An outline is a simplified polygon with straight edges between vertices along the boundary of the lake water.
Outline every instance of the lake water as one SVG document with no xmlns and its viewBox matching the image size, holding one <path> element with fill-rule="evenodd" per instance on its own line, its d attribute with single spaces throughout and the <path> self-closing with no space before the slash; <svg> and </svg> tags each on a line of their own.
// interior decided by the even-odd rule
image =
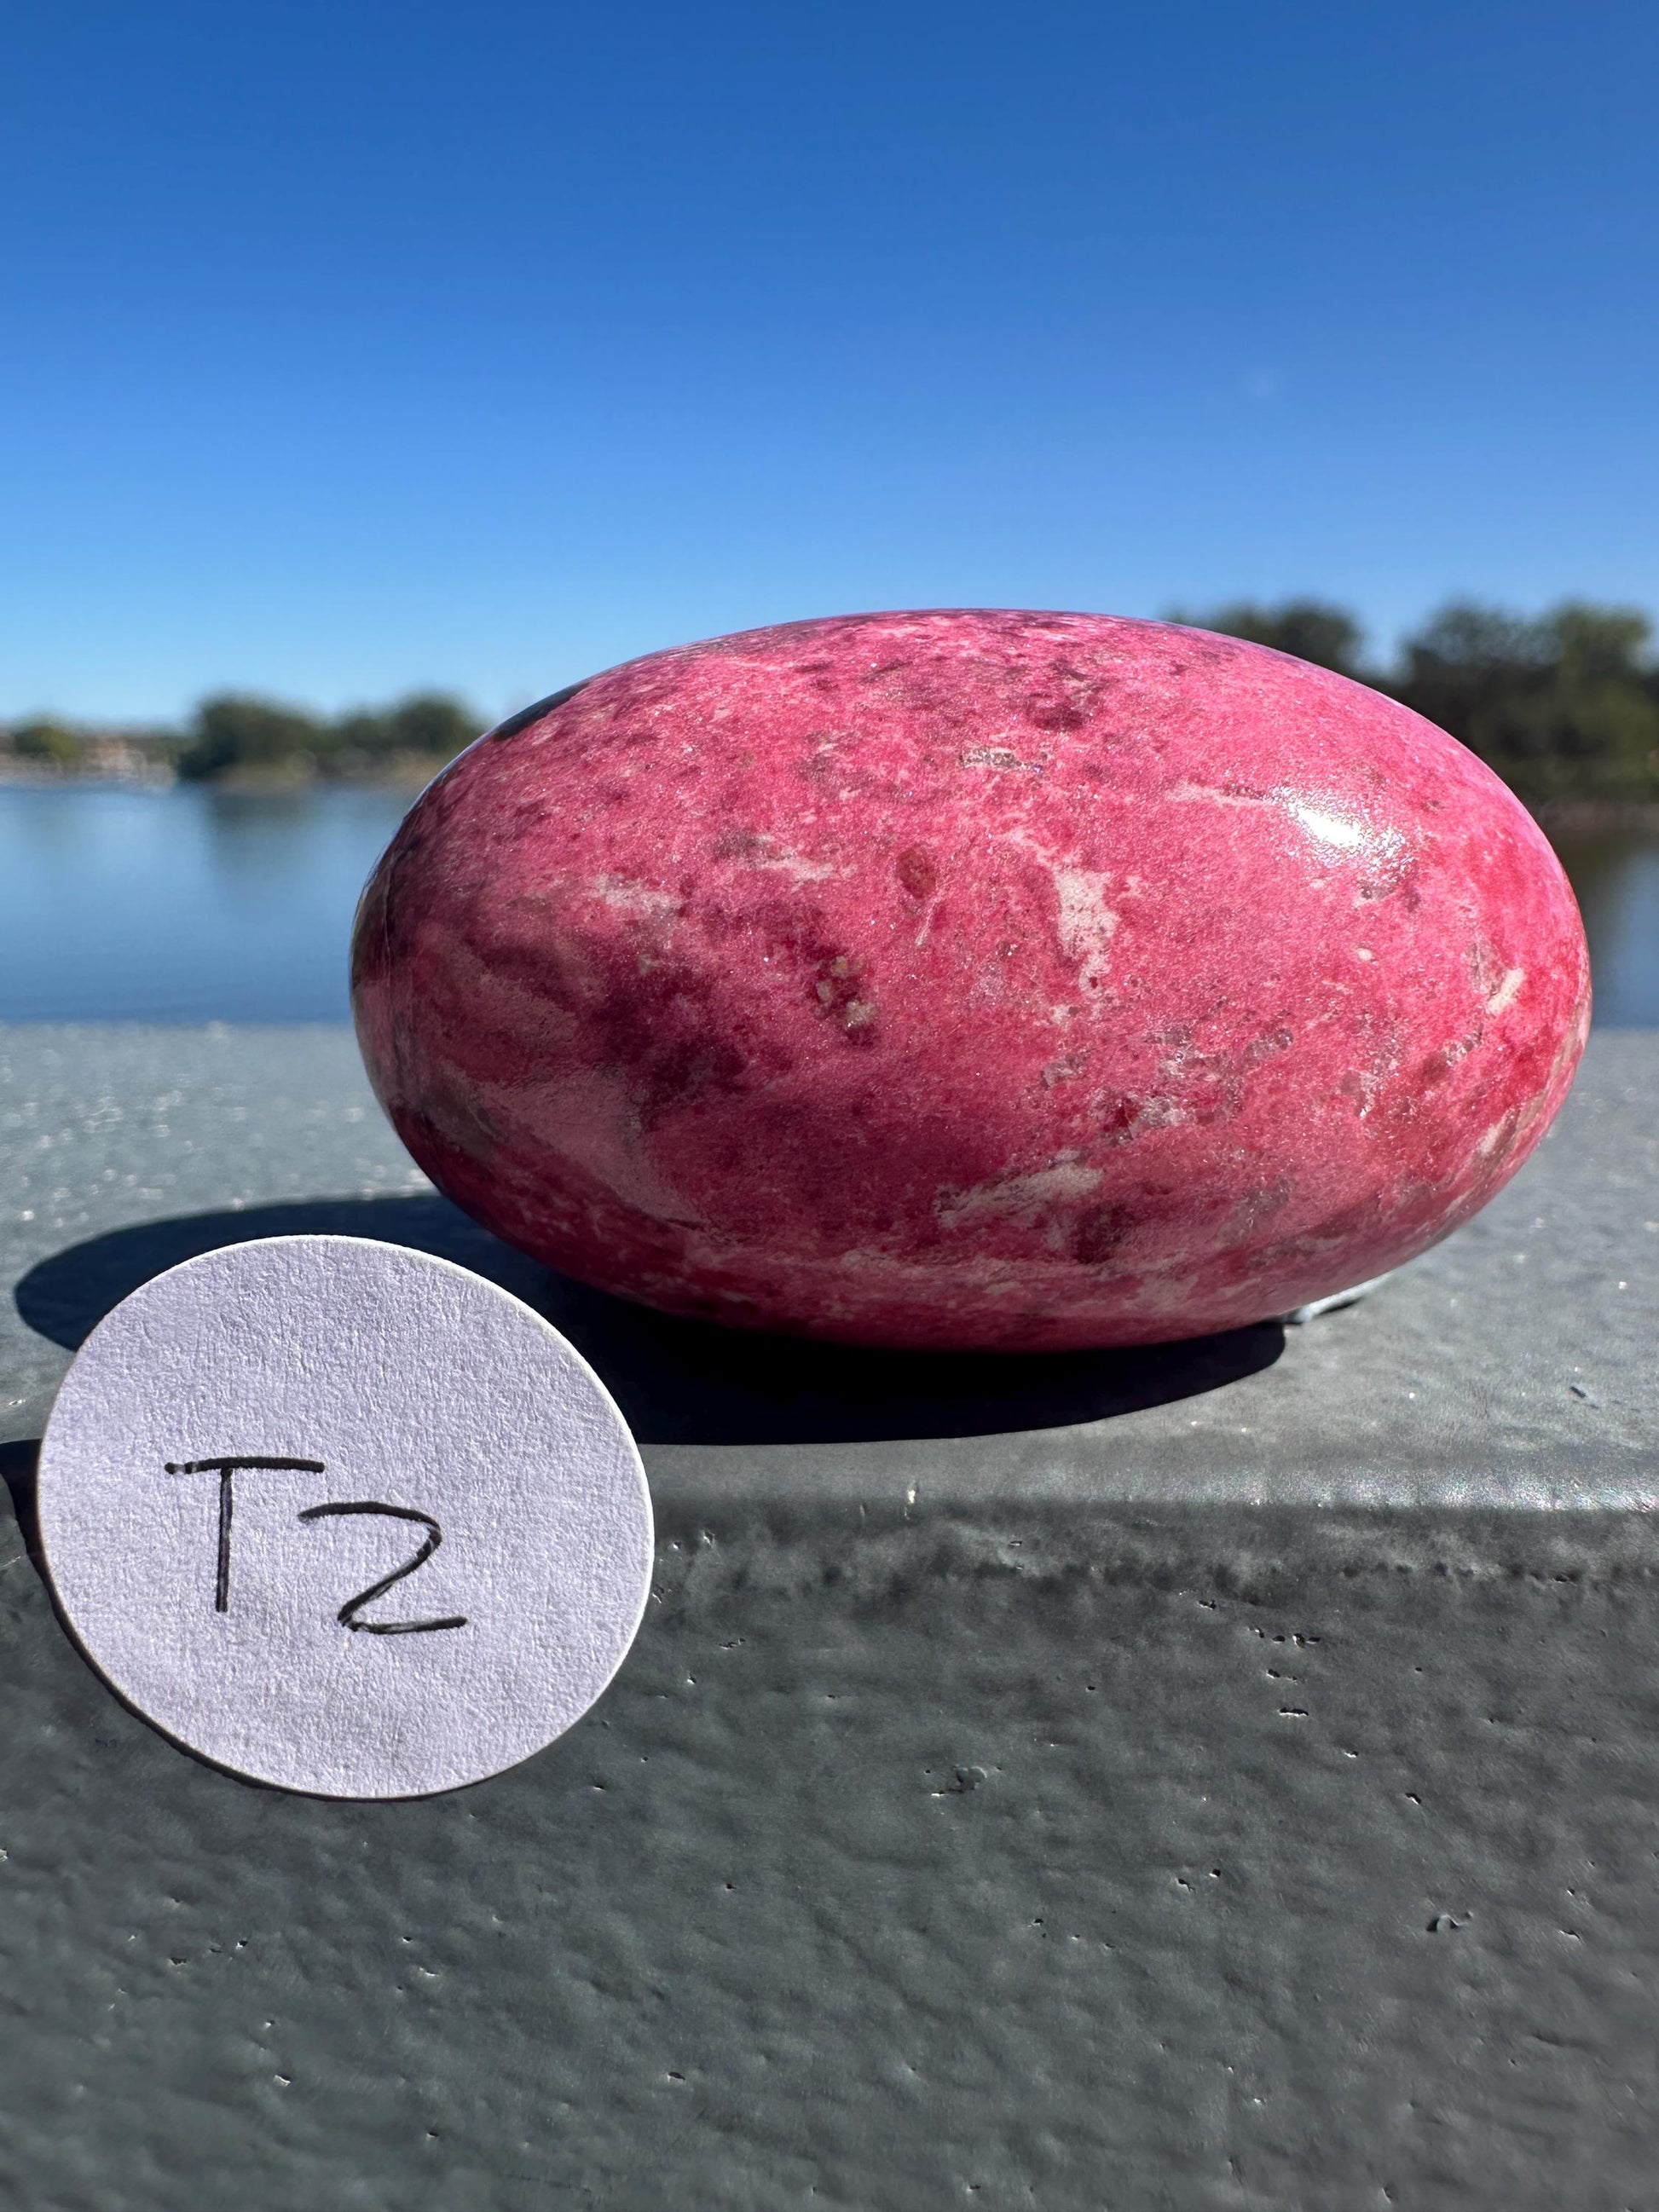
<svg viewBox="0 0 1659 2212">
<path fill-rule="evenodd" d="M 1599 1026 L 1659 1028 L 1659 841 L 1626 833 L 1559 839 L 1559 849 L 1578 898 L 1590 949 L 1596 1023 Z"/>
<path fill-rule="evenodd" d="M 0 1020 L 125 1020 L 180 1023 L 333 1021 L 347 1018 L 346 957 L 351 918 L 361 886 L 409 804 L 406 793 L 327 787 L 283 794 L 234 793 L 190 786 L 158 790 L 73 786 L 0 787 Z M 1659 843 L 1632 836 L 1600 836 L 1563 842 L 1590 939 L 1599 1024 L 1659 1027 Z"/>
<path fill-rule="evenodd" d="M 276 794 L 233 793 L 187 785 L 160 789 L 71 786 L 0 787 L 0 1019 L 270 1022 L 334 1021 L 347 1018 L 347 956 L 351 919 L 363 882 L 410 803 L 407 792 L 333 788 Z"/>
</svg>

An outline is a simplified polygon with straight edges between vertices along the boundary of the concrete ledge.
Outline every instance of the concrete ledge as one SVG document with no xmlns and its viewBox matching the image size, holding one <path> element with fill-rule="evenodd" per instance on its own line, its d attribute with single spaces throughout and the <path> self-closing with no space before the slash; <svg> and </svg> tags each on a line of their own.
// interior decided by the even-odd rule
<svg viewBox="0 0 1659 2212">
<path fill-rule="evenodd" d="M 909 1358 L 742 1336 L 647 1314 L 548 1274 L 485 1234 L 429 1192 L 377 1111 L 346 1033 L 336 1030 L 167 1031 L 108 1029 L 0 1030 L 0 1150 L 13 1207 L 0 1255 L 15 1299 L 0 1324 L 0 1411 L 16 1437 L 37 1434 L 70 1350 L 116 1299 L 159 1268 L 219 1242 L 310 1227 L 424 1245 L 492 1276 L 548 1314 L 593 1359 L 636 1429 L 660 1498 L 928 1505 L 1019 1498 L 1649 1510 L 1659 1494 L 1659 1036 L 1598 1034 L 1570 1105 L 1534 1162 L 1478 1220 L 1357 1306 L 1287 1334 L 1271 1325 L 1148 1353 L 993 1359 Z"/>
<path fill-rule="evenodd" d="M 654 1598 L 630 1660 L 594 1711 L 542 1756 L 472 1790 L 404 1806 L 317 1802 L 253 1788 L 184 1756 L 112 1698 L 60 1630 L 27 1552 L 32 1448 L 0 1451 L 23 1526 L 0 1543 L 0 1979 L 11 2022 L 0 2200 L 81 2212 L 352 2206 L 358 2212 L 542 2212 L 545 2206 L 938 2212 L 967 2204 L 1070 2212 L 1627 2212 L 1653 2204 L 1659 2138 L 1659 1559 L 1655 1378 L 1659 1038 L 1599 1036 L 1557 1135 L 1481 1219 L 1351 1312 L 1128 1359 L 919 1364 L 718 1335 L 590 1297 L 495 1246 L 424 1190 L 374 1110 L 342 1033 L 106 1030 L 0 1034 L 9 1300 L 0 1328 L 0 1395 L 14 1438 L 35 1436 L 71 1347 L 125 1288 L 204 1243 L 283 1227 L 359 1228 L 433 1245 L 530 1295 L 585 1345 L 645 1439 L 661 1532 Z"/>
</svg>

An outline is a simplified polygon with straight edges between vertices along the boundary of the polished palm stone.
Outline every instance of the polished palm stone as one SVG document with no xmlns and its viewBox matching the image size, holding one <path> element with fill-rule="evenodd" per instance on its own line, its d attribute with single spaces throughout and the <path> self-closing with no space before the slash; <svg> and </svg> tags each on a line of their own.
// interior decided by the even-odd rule
<svg viewBox="0 0 1659 2212">
<path fill-rule="evenodd" d="M 415 805 L 365 892 L 355 939 L 354 999 L 369 1074 L 416 1161 L 471 1215 L 559 1270 L 673 1312 L 876 1345 L 1028 1349 L 1130 1344 L 1189 1336 L 1279 1314 L 1396 1267 L 1471 1217 L 1540 1141 L 1571 1081 L 1589 1020 L 1586 951 L 1572 894 L 1543 836 L 1496 777 L 1448 735 L 1376 691 L 1266 649 L 1182 627 L 1095 616 L 950 610 L 805 621 L 639 659 L 518 715 L 464 754 Z"/>
</svg>

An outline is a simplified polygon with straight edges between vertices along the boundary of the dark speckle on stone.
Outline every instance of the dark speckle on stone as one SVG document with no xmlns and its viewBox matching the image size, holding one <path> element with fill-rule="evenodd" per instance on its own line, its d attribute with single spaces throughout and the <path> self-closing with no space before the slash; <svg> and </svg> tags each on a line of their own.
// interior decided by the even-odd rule
<svg viewBox="0 0 1659 2212">
<path fill-rule="evenodd" d="M 937 864 L 926 849 L 914 845 L 900 854 L 895 866 L 895 873 L 903 890 L 916 900 L 927 900 L 937 887 L 939 871 Z"/>
</svg>

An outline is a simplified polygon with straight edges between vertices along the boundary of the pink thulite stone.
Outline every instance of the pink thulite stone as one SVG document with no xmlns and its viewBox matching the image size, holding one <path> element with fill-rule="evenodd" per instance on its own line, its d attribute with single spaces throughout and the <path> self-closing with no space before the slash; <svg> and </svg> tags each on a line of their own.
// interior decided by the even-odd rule
<svg viewBox="0 0 1659 2212">
<path fill-rule="evenodd" d="M 1587 957 L 1573 896 L 1540 832 L 1492 775 L 1446 734 L 1372 690 L 1272 652 L 1182 627 L 1089 615 L 934 611 L 796 623 L 653 655 L 611 671 L 510 721 L 465 753 L 415 805 L 365 892 L 354 945 L 356 1016 L 370 1074 L 404 1142 L 442 1189 L 500 1235 L 568 1273 L 673 1312 L 875 1345 L 1030 1349 L 1131 1344 L 1196 1334 L 1276 1315 L 1401 1263 L 1472 1216 L 1537 1145 L 1571 1081 L 1588 1023 Z"/>
</svg>

